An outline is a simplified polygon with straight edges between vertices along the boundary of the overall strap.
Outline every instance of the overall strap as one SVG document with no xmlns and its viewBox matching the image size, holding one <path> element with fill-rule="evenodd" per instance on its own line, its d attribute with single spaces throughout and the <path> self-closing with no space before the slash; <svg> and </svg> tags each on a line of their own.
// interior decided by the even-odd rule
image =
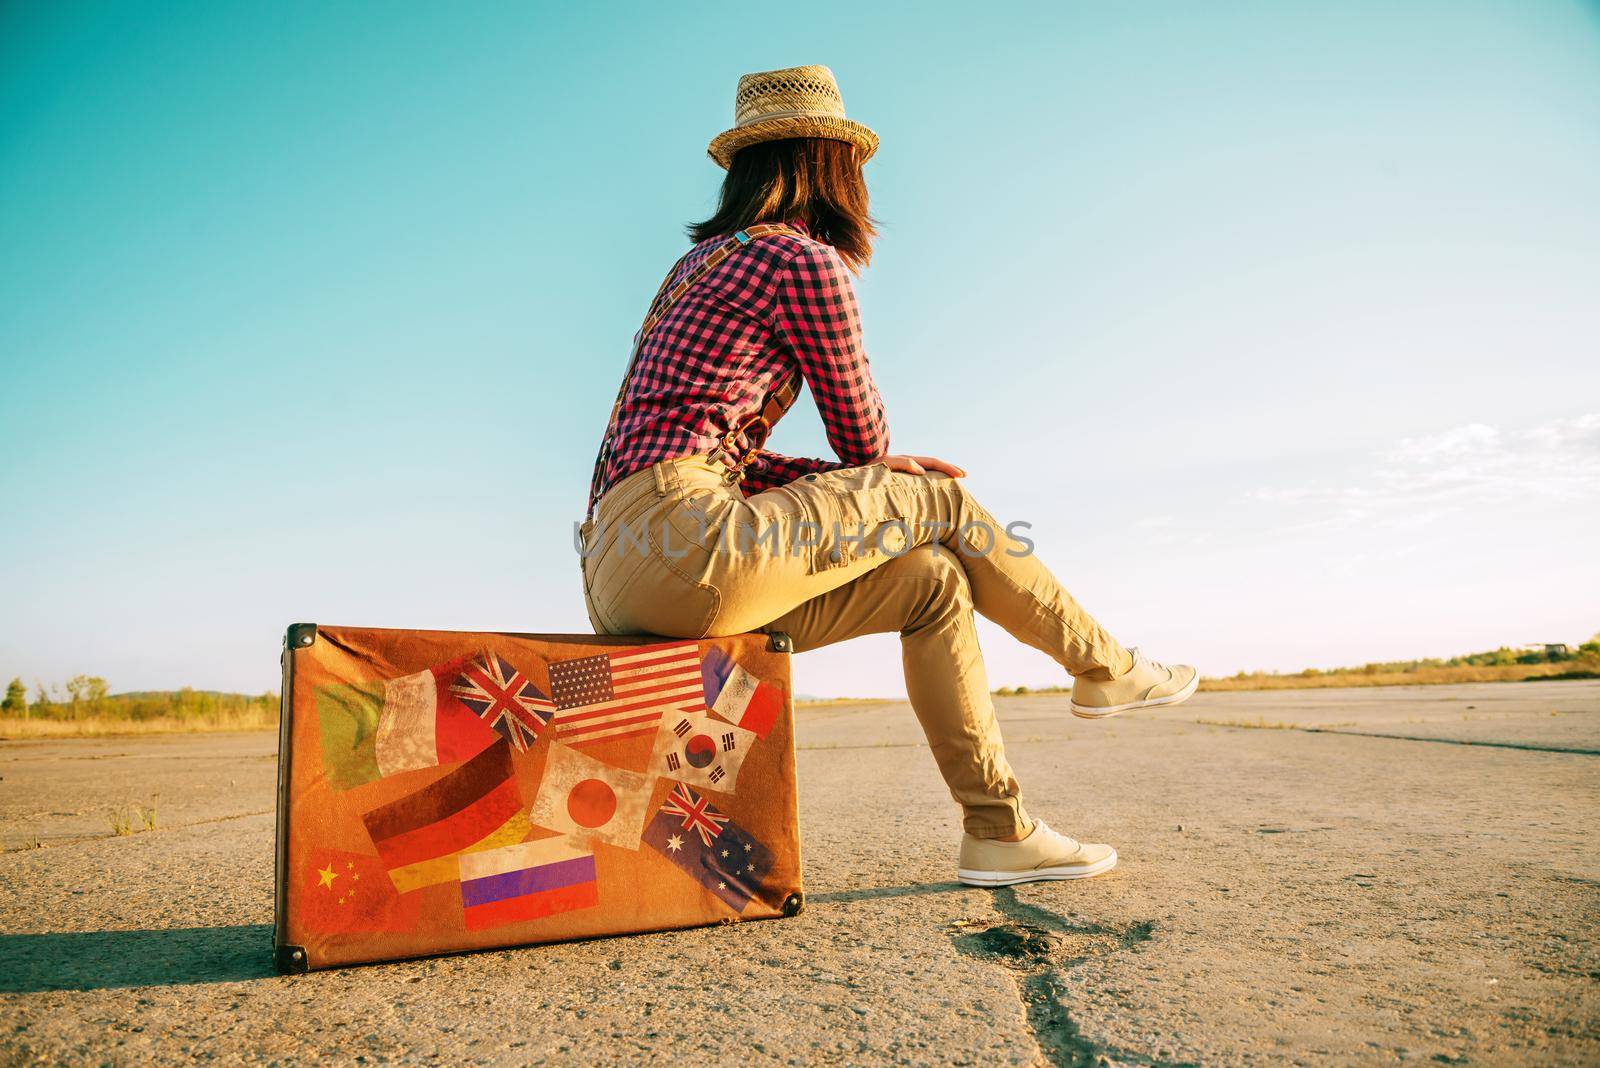
<svg viewBox="0 0 1600 1068">
<path fill-rule="evenodd" d="M 724 243 L 716 248 L 701 264 L 674 285 L 669 285 L 682 259 L 669 271 L 651 304 L 644 321 L 636 335 L 626 370 L 611 411 L 592 475 L 586 519 L 591 518 L 610 457 L 618 417 L 644 341 L 675 304 L 697 283 L 735 252 L 762 237 L 777 233 L 796 234 L 794 230 L 782 224 L 760 223 L 736 232 Z M 793 393 L 799 392 L 797 381 Z"/>
<path fill-rule="evenodd" d="M 728 469 L 723 478 L 730 484 L 741 481 L 747 467 L 755 458 L 775 425 L 797 400 L 803 380 L 799 368 L 792 368 L 765 397 L 760 411 L 724 433 L 711 453 L 712 458 L 722 461 Z"/>
</svg>

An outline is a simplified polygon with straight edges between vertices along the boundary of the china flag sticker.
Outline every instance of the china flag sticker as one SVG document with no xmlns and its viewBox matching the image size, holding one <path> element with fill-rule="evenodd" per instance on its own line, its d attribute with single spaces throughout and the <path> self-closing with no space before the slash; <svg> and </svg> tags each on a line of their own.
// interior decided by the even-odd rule
<svg viewBox="0 0 1600 1068">
<path fill-rule="evenodd" d="M 335 850 L 319 849 L 310 851 L 298 889 L 302 906 L 300 913 L 309 929 L 323 934 L 407 931 L 415 927 L 419 919 L 418 898 L 398 895 L 383 863 L 378 857 Z"/>
</svg>

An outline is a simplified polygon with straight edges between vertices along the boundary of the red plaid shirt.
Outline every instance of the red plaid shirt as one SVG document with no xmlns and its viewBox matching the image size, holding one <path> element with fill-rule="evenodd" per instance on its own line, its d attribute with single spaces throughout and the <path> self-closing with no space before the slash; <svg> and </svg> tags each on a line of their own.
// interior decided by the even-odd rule
<svg viewBox="0 0 1600 1068">
<path fill-rule="evenodd" d="M 766 396 L 796 366 L 813 395 L 838 461 L 787 457 L 761 449 L 747 468 L 742 487 L 747 494 L 787 483 L 808 473 L 862 464 L 887 451 L 889 437 L 883 408 L 862 344 L 858 308 L 849 272 L 831 246 L 810 238 L 802 224 L 790 223 L 805 236 L 773 233 L 739 249 L 694 285 L 660 321 L 643 344 L 623 397 L 609 461 L 600 483 L 600 493 L 619 480 L 658 461 L 711 450 L 726 431 L 758 413 Z M 728 235 L 697 243 L 677 267 L 673 281 L 696 268 Z"/>
</svg>

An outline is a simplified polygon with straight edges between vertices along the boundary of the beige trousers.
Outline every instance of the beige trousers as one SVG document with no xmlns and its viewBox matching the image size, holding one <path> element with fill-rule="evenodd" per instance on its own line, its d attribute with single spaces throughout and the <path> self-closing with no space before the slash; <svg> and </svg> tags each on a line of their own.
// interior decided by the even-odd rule
<svg viewBox="0 0 1600 1068">
<path fill-rule="evenodd" d="M 1127 671 L 1132 659 L 1070 596 L 1045 566 L 971 497 L 962 481 L 939 475 L 908 475 L 877 464 L 816 474 L 746 498 L 724 479 L 721 463 L 696 455 L 662 462 L 630 476 L 608 490 L 582 534 L 586 599 L 596 632 L 699 638 L 758 630 L 789 634 L 798 653 L 868 633 L 899 632 L 908 697 L 952 795 L 964 810 L 964 828 L 977 837 L 1007 837 L 1029 826 L 997 724 L 974 624 L 975 611 L 1051 657 L 1074 676 L 1107 679 Z"/>
</svg>

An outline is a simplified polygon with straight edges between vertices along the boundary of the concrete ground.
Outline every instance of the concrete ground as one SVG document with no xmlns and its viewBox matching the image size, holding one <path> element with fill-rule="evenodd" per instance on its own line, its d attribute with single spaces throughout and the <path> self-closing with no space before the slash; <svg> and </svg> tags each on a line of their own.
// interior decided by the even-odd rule
<svg viewBox="0 0 1600 1068">
<path fill-rule="evenodd" d="M 988 891 L 953 882 L 957 819 L 905 705 L 826 706 L 799 713 L 808 909 L 795 919 L 280 977 L 270 971 L 274 739 L 250 734 L 0 744 L 0 1018 L 0 1063 L 136 1063 L 185 1059 L 587 1063 L 682 1058 L 714 1063 L 1315 1063 L 1600 1063 L 1600 848 L 1600 682 L 1543 683 L 1200 695 L 1183 708 L 1091 724 L 1071 718 L 1059 696 L 1002 701 L 1010 752 L 1033 812 L 1066 832 L 1118 845 L 1122 864 L 1103 879 Z M 159 794 L 159 831 L 111 838 L 106 809 Z"/>
</svg>

